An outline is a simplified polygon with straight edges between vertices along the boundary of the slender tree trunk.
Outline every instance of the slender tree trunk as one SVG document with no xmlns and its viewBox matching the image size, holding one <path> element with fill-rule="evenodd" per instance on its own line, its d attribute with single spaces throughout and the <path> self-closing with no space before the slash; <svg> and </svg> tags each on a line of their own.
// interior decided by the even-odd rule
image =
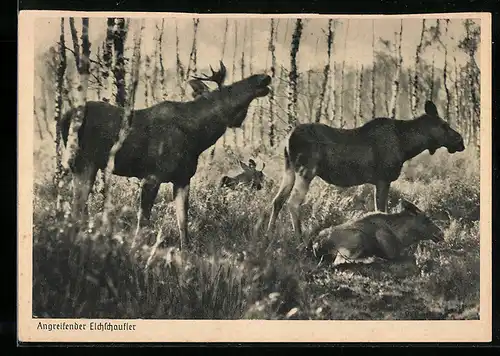
<svg viewBox="0 0 500 356">
<path fill-rule="evenodd" d="M 176 60 L 177 82 L 177 87 L 179 88 L 180 92 L 181 99 L 184 99 L 186 94 L 185 93 L 184 78 L 185 80 L 185 72 L 184 67 L 180 58 L 179 39 L 178 29 L 177 22 L 176 23 L 175 27 L 176 41 Z"/>
<path fill-rule="evenodd" d="M 409 65 L 408 70 L 408 80 L 407 97 L 410 111 L 410 115 L 412 115 L 412 107 L 413 103 L 412 99 L 413 81 L 413 74 L 411 69 Z"/>
<path fill-rule="evenodd" d="M 197 18 L 193 19 L 193 38 L 192 47 L 191 49 L 189 61 L 186 73 L 185 81 L 188 80 L 191 73 L 196 74 L 197 72 L 197 36 L 198 32 L 199 20 L 200 19 Z M 185 83 L 183 83 L 184 87 Z"/>
<path fill-rule="evenodd" d="M 288 95 L 289 99 L 288 106 L 288 126 L 286 131 L 289 132 L 296 126 L 297 122 L 297 101 L 298 97 L 297 86 L 298 79 L 297 62 L 296 58 L 299 51 L 303 27 L 302 19 L 296 19 L 295 29 L 292 37 L 290 57 L 291 59 L 291 67 L 289 75 L 289 91 Z"/>
<path fill-rule="evenodd" d="M 334 125 L 336 118 L 337 111 L 336 110 L 337 101 L 336 78 L 336 70 L 337 66 L 335 61 L 333 61 L 333 67 L 332 65 L 333 70 L 330 71 L 329 89 L 328 93 L 328 99 L 326 103 L 325 111 L 327 112 L 327 121 L 332 125 Z M 330 109 L 331 106 L 331 111 Z"/>
<path fill-rule="evenodd" d="M 277 36 L 277 28 L 276 23 L 274 18 L 271 18 L 270 25 L 270 35 L 269 39 L 268 48 L 271 54 L 271 73 L 273 90 L 269 93 L 270 110 L 269 115 L 269 142 L 271 149 L 275 144 L 275 120 L 274 115 L 275 107 L 274 84 L 276 80 L 276 69 L 277 61 L 276 63 L 275 43 L 275 39 Z"/>
<path fill-rule="evenodd" d="M 375 96 L 376 88 L 376 70 L 375 47 L 375 35 L 374 20 L 372 20 L 372 47 L 373 65 L 371 75 L 371 89 L 372 111 L 372 118 L 376 118 L 376 94 Z"/>
<path fill-rule="evenodd" d="M 101 80 L 103 84 L 102 97 L 102 101 L 107 102 L 111 102 L 112 94 L 111 72 L 113 65 L 113 54 L 114 32 L 114 28 L 115 18 L 107 18 L 107 25 L 106 36 L 103 49 L 103 62 L 101 68 Z"/>
<path fill-rule="evenodd" d="M 158 45 L 158 58 L 160 71 L 159 72 L 159 79 L 161 92 L 161 96 L 163 101 L 167 100 L 168 95 L 166 86 L 165 77 L 166 76 L 165 71 L 163 60 L 163 45 L 164 23 L 164 19 L 162 19 L 161 22 L 161 26 L 159 30 Z"/>
<path fill-rule="evenodd" d="M 104 83 L 100 77 L 100 69 L 98 65 L 93 65 L 95 66 L 91 66 L 91 70 L 90 70 L 92 75 L 96 80 L 97 81 L 96 86 L 96 91 L 97 101 L 101 101 L 102 99 L 102 95 L 103 87 Z M 96 62 L 98 63 L 102 63 L 101 52 L 101 46 L 97 46 L 96 58 Z"/>
<path fill-rule="evenodd" d="M 145 54 L 144 67 L 145 65 L 144 72 L 145 76 L 144 77 L 144 98 L 146 107 L 148 107 L 152 105 L 151 100 L 151 95 L 150 84 L 152 80 L 151 73 L 150 75 L 151 67 L 151 61 L 149 55 Z"/>
<path fill-rule="evenodd" d="M 246 21 L 244 27 L 243 32 L 243 36 L 241 54 L 240 65 L 241 77 L 242 81 L 245 77 L 245 45 L 247 41 L 247 23 Z M 240 128 L 241 136 L 241 141 L 244 146 L 245 140 L 245 132 L 248 130 L 245 130 L 245 124 Z M 235 132 L 238 134 L 238 131 Z"/>
<path fill-rule="evenodd" d="M 65 154 L 62 161 L 63 167 L 68 173 L 73 164 L 79 148 L 78 136 L 78 132 L 83 122 L 87 97 L 88 84 L 90 72 L 90 45 L 88 36 L 89 24 L 89 18 L 82 18 L 82 50 L 81 57 L 79 47 L 77 33 L 74 22 L 74 17 L 69 20 L 73 41 L 76 64 L 77 66 L 80 79 L 80 83 L 78 87 L 78 92 L 76 106 L 76 114 L 73 118 L 70 125 L 66 147 Z"/>
<path fill-rule="evenodd" d="M 346 123 L 344 117 L 343 118 L 344 102 L 344 98 L 345 66 L 345 61 L 347 44 L 347 40 L 350 22 L 347 19 L 347 24 L 345 37 L 344 42 L 344 57 L 342 62 L 341 73 L 341 84 L 340 95 L 339 108 L 340 128 L 341 128 L 345 127 Z"/>
<path fill-rule="evenodd" d="M 401 50 L 403 29 L 403 20 L 401 20 L 400 25 L 399 37 L 397 45 L 397 53 L 396 51 L 397 56 L 395 60 L 395 64 L 396 68 L 393 81 L 392 93 L 391 106 L 391 118 L 395 119 L 397 114 L 397 110 L 400 87 L 400 78 L 403 61 Z M 395 49 L 396 47 L 396 41 L 395 43 Z"/>
<path fill-rule="evenodd" d="M 63 101 L 64 79 L 67 64 L 65 48 L 66 48 L 65 41 L 65 35 L 64 37 L 65 29 L 64 18 L 61 18 L 60 25 L 59 54 L 59 62 L 57 70 L 57 79 L 56 94 L 55 111 L 56 133 L 55 143 L 56 155 L 56 169 L 54 177 L 54 184 L 57 188 L 61 188 L 60 184 L 63 172 L 62 159 L 62 152 L 61 141 L 62 137 L 61 132 L 61 124 Z M 56 209 L 59 213 L 62 208 L 62 198 L 60 189 L 57 189 L 58 193 L 56 203 Z"/>
<path fill-rule="evenodd" d="M 237 55 L 238 37 L 238 24 L 237 19 L 234 23 L 234 29 L 235 33 L 234 42 L 234 51 L 233 55 L 232 72 L 232 80 L 235 81 L 236 75 L 236 68 L 237 58 L 236 60 Z M 238 147 L 237 130 L 238 129 L 234 128 L 232 130 L 233 134 L 234 146 L 237 151 Z"/>
<path fill-rule="evenodd" d="M 35 120 L 35 121 L 37 125 L 37 129 L 39 136 L 40 140 L 43 140 L 43 136 L 42 127 L 40 122 L 40 118 L 38 114 L 35 106 L 34 105 L 33 113 Z"/>
<path fill-rule="evenodd" d="M 224 60 L 226 44 L 227 40 L 228 24 L 228 19 L 226 18 L 225 22 L 225 26 L 223 39 L 221 57 L 220 56 L 220 61 Z M 222 144 L 224 149 L 226 149 L 226 134 L 225 132 L 222 136 Z M 214 144 L 210 154 L 212 160 L 215 156 L 216 144 Z"/>
<path fill-rule="evenodd" d="M 103 228 L 109 231 L 110 223 L 109 218 L 109 214 L 112 208 L 111 194 L 109 194 L 110 184 L 110 180 L 109 178 L 113 172 L 115 167 L 115 158 L 117 153 L 121 148 L 130 130 L 133 107 L 134 109 L 135 96 L 138 83 L 140 63 L 140 52 L 141 40 L 144 24 L 144 19 L 142 21 L 140 30 L 134 40 L 134 52 L 133 57 L 131 78 L 128 90 L 128 100 L 125 100 L 124 113 L 117 141 L 115 142 L 110 151 L 105 173 L 106 178 L 105 181 L 105 198 L 103 214 Z"/>
<path fill-rule="evenodd" d="M 430 83 L 429 92 L 428 96 L 429 100 L 434 101 L 435 93 L 434 87 L 435 85 L 435 57 L 433 54 L 431 69 L 431 74 Z"/>
<path fill-rule="evenodd" d="M 446 99 L 445 114 L 446 119 L 451 126 L 452 122 L 450 112 L 451 98 L 451 94 L 450 90 L 448 86 L 448 48 L 446 44 L 443 44 L 444 50 L 444 59 L 443 78 L 443 82 L 445 90 L 446 95 Z M 445 33 L 445 37 L 448 38 L 449 23 L 450 19 L 446 19 L 445 24 L 446 22 Z"/>
<path fill-rule="evenodd" d="M 422 21 L 422 28 L 420 37 L 420 41 L 417 47 L 415 55 L 415 70 L 413 83 L 412 98 L 412 105 L 411 107 L 412 115 L 415 116 L 417 115 L 417 111 L 420 105 L 420 92 L 419 75 L 420 75 L 419 71 L 419 67 L 422 49 L 423 49 L 423 43 L 426 30 L 426 21 L 424 18 Z"/>
<path fill-rule="evenodd" d="M 362 64 L 357 74 L 357 78 L 355 96 L 355 103 L 354 127 L 357 127 L 359 124 L 363 119 L 361 101 L 362 103 L 363 74 L 364 68 L 364 67 Z"/>
<path fill-rule="evenodd" d="M 117 105 L 123 107 L 125 102 L 125 69 L 124 48 L 124 44 L 126 39 L 125 22 L 124 18 L 116 18 L 115 21 L 113 41 L 114 41 L 115 61 L 114 72 L 116 91 L 115 100 Z"/>
<path fill-rule="evenodd" d="M 226 47 L 227 41 L 227 37 L 229 25 L 229 22 L 227 18 L 226 17 L 225 23 L 225 27 L 224 31 L 222 47 L 221 60 L 222 61 L 224 60 Z M 222 142 L 224 150 L 228 149 L 227 148 L 227 132 L 225 132 L 222 137 Z M 215 155 L 215 146 L 213 150 L 213 155 Z"/>
<path fill-rule="evenodd" d="M 327 46 L 327 63 L 324 68 L 323 73 L 323 80 L 320 95 L 318 108 L 316 112 L 315 122 L 319 123 L 323 112 L 324 101 L 325 99 L 325 94 L 327 89 L 327 85 L 330 75 L 330 70 L 331 52 L 333 41 L 333 35 L 334 35 L 332 27 L 333 21 L 332 19 L 329 19 L 328 23 Z"/>
</svg>

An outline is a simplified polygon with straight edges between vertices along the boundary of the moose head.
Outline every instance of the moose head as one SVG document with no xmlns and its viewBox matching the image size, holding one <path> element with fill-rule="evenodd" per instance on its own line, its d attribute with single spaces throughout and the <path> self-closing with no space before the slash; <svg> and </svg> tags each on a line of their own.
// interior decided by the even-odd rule
<svg viewBox="0 0 500 356">
<path fill-rule="evenodd" d="M 456 131 L 444 120 L 439 115 L 436 106 L 432 101 L 427 101 L 425 104 L 425 113 L 420 119 L 425 123 L 427 135 L 431 141 L 429 150 L 430 154 L 434 154 L 439 147 L 446 147 L 449 153 L 461 152 L 465 149 L 463 137 Z"/>
<path fill-rule="evenodd" d="M 225 176 L 222 177 L 220 185 L 222 187 L 227 187 L 233 189 L 240 184 L 244 184 L 249 185 L 252 189 L 261 190 L 264 177 L 263 171 L 265 167 L 265 162 L 262 163 L 262 168 L 259 170 L 256 169 L 256 164 L 253 159 L 249 159 L 248 164 L 241 161 L 239 161 L 240 166 L 243 170 L 243 172 L 233 177 Z"/>
<path fill-rule="evenodd" d="M 444 233 L 425 213 L 413 204 L 408 201 L 403 199 L 400 204 L 402 209 L 401 215 L 409 218 L 405 220 L 404 229 L 405 235 L 409 237 L 413 237 L 414 240 L 431 240 L 437 243 L 444 240 Z"/>
<path fill-rule="evenodd" d="M 268 86 L 271 82 L 271 76 L 264 74 L 254 74 L 244 79 L 227 86 L 223 84 L 226 77 L 227 71 L 222 61 L 220 61 L 220 70 L 215 72 L 211 65 L 210 68 L 212 73 L 210 76 L 205 74 L 203 77 L 196 76 L 192 76 L 192 80 L 189 83 L 193 89 L 193 96 L 197 97 L 207 91 L 208 87 L 201 81 L 207 81 L 214 82 L 218 85 L 218 90 L 219 95 L 217 99 L 222 103 L 218 106 L 225 111 L 226 116 L 232 114 L 228 122 L 228 127 L 235 128 L 240 128 L 247 114 L 249 104 L 255 99 L 259 97 L 263 97 L 269 94 L 270 90 Z M 234 109 L 241 110 L 234 115 Z"/>
</svg>

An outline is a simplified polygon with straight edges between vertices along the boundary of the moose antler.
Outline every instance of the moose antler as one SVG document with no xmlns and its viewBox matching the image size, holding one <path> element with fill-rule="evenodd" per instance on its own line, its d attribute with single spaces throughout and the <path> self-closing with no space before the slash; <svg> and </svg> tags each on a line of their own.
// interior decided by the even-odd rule
<svg viewBox="0 0 500 356">
<path fill-rule="evenodd" d="M 218 84 L 219 89 L 221 88 L 225 79 L 227 71 L 222 61 L 220 61 L 220 70 L 218 71 L 214 71 L 214 70 L 210 64 L 210 71 L 211 69 L 213 75 L 209 76 L 203 73 L 204 77 L 202 77 L 192 76 L 192 78 L 205 81 L 212 81 Z"/>
</svg>

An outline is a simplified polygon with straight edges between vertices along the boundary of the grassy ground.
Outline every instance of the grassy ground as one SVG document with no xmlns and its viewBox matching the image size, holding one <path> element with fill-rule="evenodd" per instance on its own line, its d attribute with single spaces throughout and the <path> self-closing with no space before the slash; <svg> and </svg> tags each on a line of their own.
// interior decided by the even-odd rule
<svg viewBox="0 0 500 356">
<path fill-rule="evenodd" d="M 112 195 L 115 208 L 112 212 L 113 230 L 108 237 L 101 235 L 98 228 L 102 197 L 95 192 L 90 199 L 90 212 L 95 218 L 87 225 L 77 227 L 55 214 L 56 190 L 51 180 L 53 165 L 49 144 L 37 144 L 35 155 L 33 275 L 33 314 L 38 317 L 119 318 L 303 319 L 477 319 L 479 315 L 479 164 L 471 151 L 450 155 L 443 148 L 433 156 L 424 153 L 406 164 L 401 178 L 392 186 L 390 208 L 402 195 L 426 211 L 445 229 L 445 242 L 439 245 L 428 242 L 413 250 L 411 259 L 405 263 L 383 263 L 317 268 L 316 263 L 300 251 L 291 229 L 289 216 L 284 211 L 280 216 L 276 232 L 269 240 L 252 235 L 252 227 L 271 201 L 279 183 L 282 161 L 280 154 L 273 156 L 259 155 L 266 163 L 267 180 L 265 188 L 258 192 L 221 190 L 216 187 L 219 177 L 237 167 L 236 163 L 219 154 L 212 163 L 203 158 L 192 182 L 189 217 L 189 231 L 194 245 L 186 252 L 181 253 L 173 247 L 177 242 L 177 232 L 170 184 L 163 184 L 153 209 L 153 240 L 160 228 L 166 240 L 165 247 L 158 252 L 151 268 L 147 271 L 143 268 L 152 242 L 149 236 L 141 236 L 141 243 L 135 252 L 130 249 L 138 202 L 138 180 L 113 177 Z M 317 178 L 313 183 L 302 211 L 306 228 L 319 222 L 340 223 L 373 209 L 373 192 L 370 186 L 341 189 L 327 185 Z"/>
</svg>

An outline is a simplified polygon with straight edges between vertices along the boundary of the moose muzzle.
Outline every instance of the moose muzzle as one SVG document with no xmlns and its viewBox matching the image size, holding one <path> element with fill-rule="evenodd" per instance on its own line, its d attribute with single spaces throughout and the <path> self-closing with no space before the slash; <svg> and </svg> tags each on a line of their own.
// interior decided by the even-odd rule
<svg viewBox="0 0 500 356">
<path fill-rule="evenodd" d="M 447 149 L 450 154 L 452 154 L 456 152 L 461 152 L 465 150 L 463 139 L 459 138 L 461 139 L 447 146 Z"/>
</svg>

